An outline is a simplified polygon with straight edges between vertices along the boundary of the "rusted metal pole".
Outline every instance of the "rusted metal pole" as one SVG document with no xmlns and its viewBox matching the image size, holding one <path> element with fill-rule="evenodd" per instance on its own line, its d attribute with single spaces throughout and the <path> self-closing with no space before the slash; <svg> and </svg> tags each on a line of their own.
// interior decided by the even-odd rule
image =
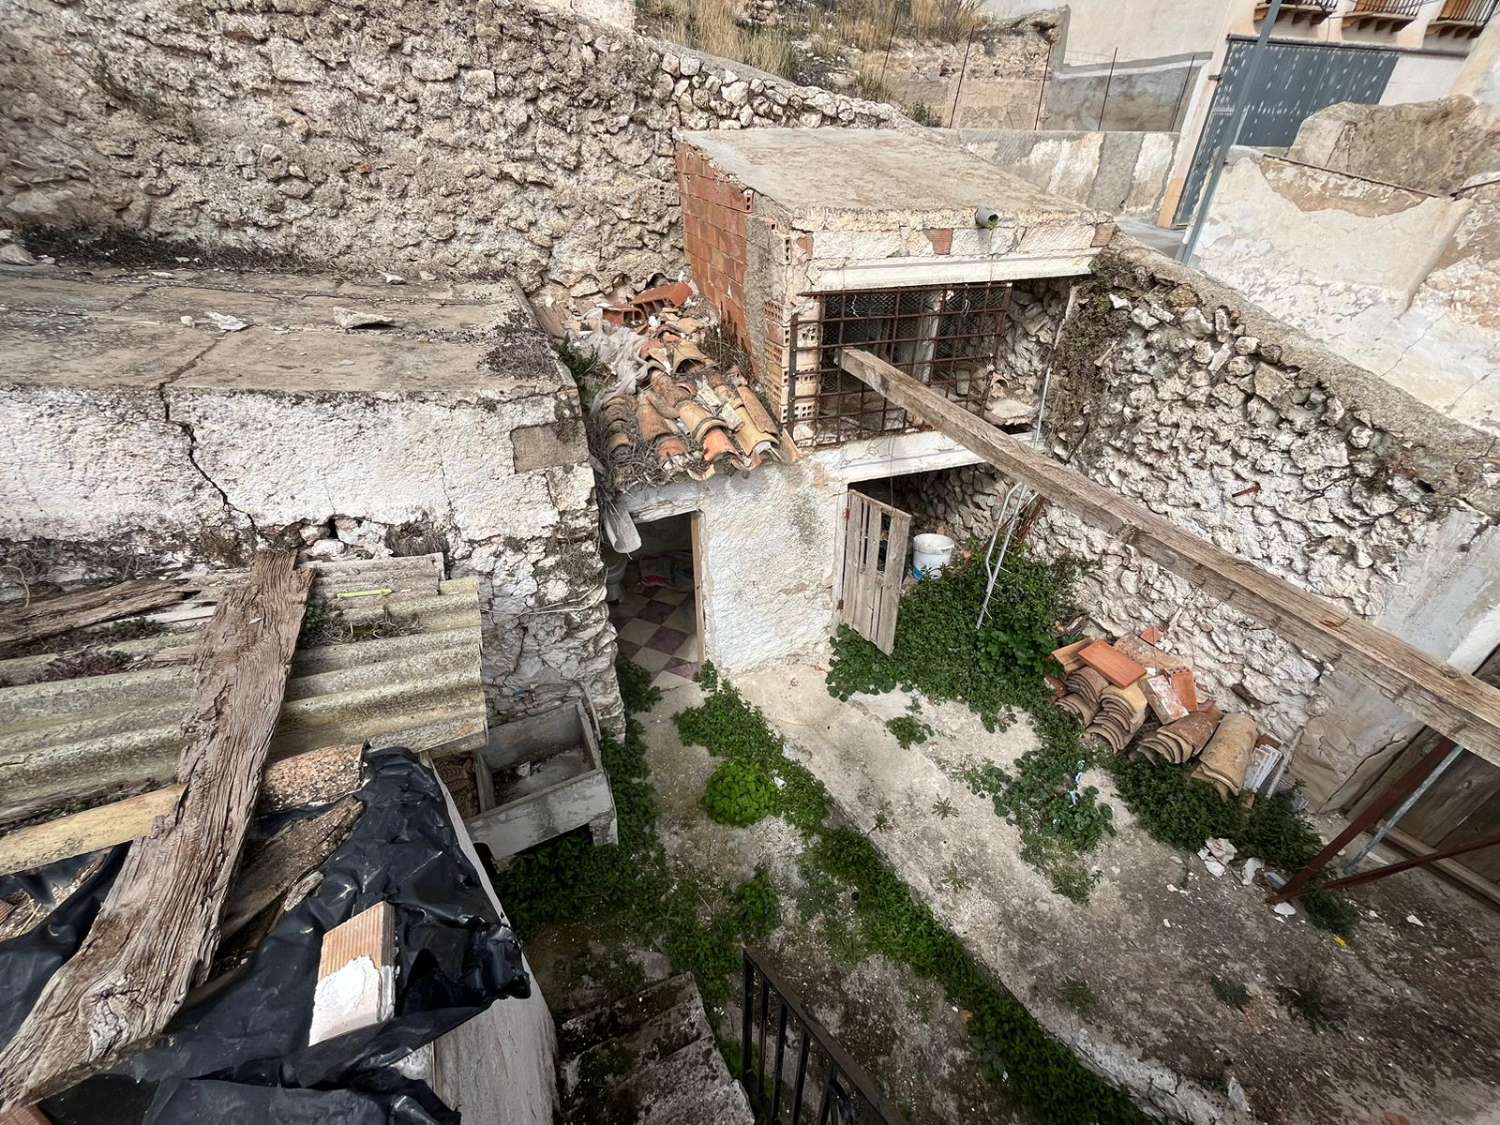
<svg viewBox="0 0 1500 1125">
<path fill-rule="evenodd" d="M 1050 76 L 1052 52 L 1054 44 L 1049 40 L 1047 58 L 1039 90 L 1039 94 L 1033 131 L 1039 131 L 1045 100 L 1045 94 Z"/>
<path fill-rule="evenodd" d="M 1391 831 L 1442 775 L 1465 751 L 1455 744 L 1438 765 L 1400 805 L 1391 815 L 1383 820 L 1375 831 L 1350 861 L 1342 866 L 1345 872 L 1351 874 L 1357 871 L 1363 861 L 1387 836 Z"/>
<path fill-rule="evenodd" d="M 885 54 L 879 79 L 879 83 L 883 87 L 897 25 L 900 10 L 900 6 L 892 4 L 892 17 Z"/>
<path fill-rule="evenodd" d="M 1268 904 L 1283 902 L 1296 897 L 1308 888 L 1310 881 L 1332 861 L 1343 847 L 1378 821 L 1380 817 L 1418 789 L 1455 747 L 1451 739 L 1443 738 L 1419 761 L 1365 809 L 1350 821 L 1343 830 L 1278 892 L 1267 899 Z"/>
<path fill-rule="evenodd" d="M 967 66 L 967 60 L 969 56 L 976 28 L 972 28 L 970 32 L 964 54 L 959 77 L 955 92 L 955 96 L 952 108 L 950 112 L 949 128 L 956 128 L 956 113 Z"/>
<path fill-rule="evenodd" d="M 1432 864 L 1439 861 L 1485 848 L 1500 845 L 1500 832 L 1470 842 L 1407 860 L 1386 865 L 1363 872 L 1342 877 L 1323 884 L 1323 889 L 1341 889 L 1382 878 L 1413 868 Z"/>
<path fill-rule="evenodd" d="M 1118 54 L 1118 46 L 1113 52 L 1102 101 L 1097 130 L 1103 132 L 1103 125 L 1109 97 L 1113 76 Z"/>
</svg>

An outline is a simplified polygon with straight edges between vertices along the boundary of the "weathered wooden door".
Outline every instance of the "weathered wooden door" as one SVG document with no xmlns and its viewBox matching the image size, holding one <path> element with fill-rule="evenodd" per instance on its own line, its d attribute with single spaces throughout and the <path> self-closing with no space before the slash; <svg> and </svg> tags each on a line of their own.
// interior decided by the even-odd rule
<svg viewBox="0 0 1500 1125">
<path fill-rule="evenodd" d="M 888 654 L 892 651 L 911 520 L 909 514 L 852 490 L 846 493 L 842 566 L 838 609 L 840 622 L 847 624 Z"/>
</svg>

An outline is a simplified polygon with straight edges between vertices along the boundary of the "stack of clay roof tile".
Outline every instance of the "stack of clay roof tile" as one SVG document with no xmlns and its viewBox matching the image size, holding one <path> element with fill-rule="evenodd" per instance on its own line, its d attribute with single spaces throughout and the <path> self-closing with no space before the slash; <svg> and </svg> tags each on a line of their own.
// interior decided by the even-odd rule
<svg viewBox="0 0 1500 1125">
<path fill-rule="evenodd" d="M 701 322 L 665 312 L 685 298 L 685 284 L 641 294 L 630 306 L 650 310 L 637 328 L 642 337 L 638 353 L 645 366 L 632 391 L 624 389 L 605 398 L 595 408 L 605 427 L 604 449 L 618 480 L 620 469 L 647 457 L 668 477 L 683 475 L 704 480 L 724 466 L 747 472 L 769 460 L 789 460 L 791 451 L 767 408 L 736 367 L 721 369 L 691 338 L 703 329 Z"/>
<path fill-rule="evenodd" d="M 1117 754 L 1123 752 L 1144 724 L 1147 707 L 1145 695 L 1137 683 L 1123 688 L 1111 683 L 1101 694 L 1099 708 L 1093 719 L 1085 728 L 1085 737 L 1101 741 Z"/>
<path fill-rule="evenodd" d="M 1223 716 L 1217 707 L 1211 705 L 1205 709 L 1197 711 L 1159 728 L 1141 740 L 1136 749 L 1142 755 L 1170 763 L 1181 764 L 1196 756 L 1208 743 Z"/>
<path fill-rule="evenodd" d="M 1191 668 L 1185 660 L 1155 646 L 1162 633 L 1151 629 L 1139 636 L 1124 636 L 1113 642 L 1088 639 L 1059 648 L 1051 655 L 1065 675 L 1060 683 L 1054 680 L 1057 706 L 1076 716 L 1085 727 L 1085 736 L 1109 746 L 1115 753 L 1123 752 L 1142 728 L 1149 710 L 1160 724 L 1137 743 L 1133 751 L 1150 759 L 1178 765 L 1199 759 L 1192 777 L 1216 788 L 1226 798 L 1240 793 L 1259 740 L 1254 720 L 1243 714 L 1226 715 L 1209 700 L 1199 701 Z"/>
</svg>

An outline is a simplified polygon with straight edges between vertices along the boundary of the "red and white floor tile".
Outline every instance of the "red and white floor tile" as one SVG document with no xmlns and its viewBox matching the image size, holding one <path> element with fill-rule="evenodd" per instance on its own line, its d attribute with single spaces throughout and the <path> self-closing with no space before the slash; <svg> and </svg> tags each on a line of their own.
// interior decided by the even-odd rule
<svg viewBox="0 0 1500 1125">
<path fill-rule="evenodd" d="M 631 569 L 627 576 L 621 601 L 610 606 L 611 618 L 615 625 L 621 654 L 650 672 L 655 686 L 665 689 L 692 682 L 697 675 L 701 661 L 700 643 L 697 635 L 693 590 L 643 586 Z"/>
</svg>

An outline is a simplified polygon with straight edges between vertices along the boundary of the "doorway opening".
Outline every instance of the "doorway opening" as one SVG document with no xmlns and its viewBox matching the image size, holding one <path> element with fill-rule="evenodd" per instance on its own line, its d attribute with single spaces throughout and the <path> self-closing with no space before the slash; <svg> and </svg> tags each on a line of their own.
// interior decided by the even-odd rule
<svg viewBox="0 0 1500 1125">
<path fill-rule="evenodd" d="M 700 513 L 693 512 L 637 523 L 642 546 L 630 556 L 616 556 L 611 562 L 609 593 L 611 619 L 616 629 L 620 654 L 650 672 L 653 685 L 664 690 L 694 682 L 704 658 L 702 616 L 702 590 L 698 527 Z"/>
</svg>

